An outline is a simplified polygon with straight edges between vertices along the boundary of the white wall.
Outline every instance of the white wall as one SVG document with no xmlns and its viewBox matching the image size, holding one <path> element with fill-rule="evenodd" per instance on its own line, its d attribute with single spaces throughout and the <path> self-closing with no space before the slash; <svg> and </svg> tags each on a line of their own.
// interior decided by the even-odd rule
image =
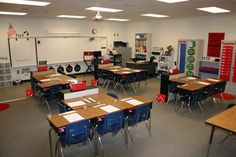
<svg viewBox="0 0 236 157">
<path fill-rule="evenodd" d="M 155 46 L 165 47 L 169 45 L 173 45 L 175 52 L 175 61 L 176 59 L 178 47 L 177 43 L 178 39 L 204 39 L 204 50 L 203 54 L 206 56 L 207 52 L 208 34 L 210 32 L 225 32 L 225 39 L 230 40 L 236 40 L 236 15 L 225 15 L 223 16 L 222 15 L 218 16 L 198 17 L 192 18 L 166 19 L 157 20 L 153 21 L 137 22 L 133 22 L 129 23 L 127 31 L 127 35 L 128 41 L 132 47 L 134 52 L 134 44 L 135 33 L 152 33 L 152 47 Z"/>
<path fill-rule="evenodd" d="M 4 16 L 0 16 L 0 52 L 0 57 L 3 57 L 7 56 L 8 58 L 8 52 L 9 52 L 8 48 L 7 39 L 7 32 L 9 25 L 10 22 L 19 34 L 23 33 L 26 29 L 30 34 L 30 36 L 42 36 L 49 35 L 45 33 L 46 30 L 50 32 L 81 32 L 82 35 L 92 35 L 91 30 L 94 28 L 98 29 L 97 30 L 97 34 L 95 35 L 106 36 L 108 37 L 108 48 L 112 48 L 113 41 L 116 40 L 120 40 L 125 41 L 126 39 L 126 29 L 127 23 L 111 22 L 106 21 L 102 22 L 94 22 L 90 20 L 70 19 L 48 18 L 34 18 L 20 17 Z M 119 36 L 114 36 L 114 34 L 117 34 L 118 32 Z"/>
</svg>

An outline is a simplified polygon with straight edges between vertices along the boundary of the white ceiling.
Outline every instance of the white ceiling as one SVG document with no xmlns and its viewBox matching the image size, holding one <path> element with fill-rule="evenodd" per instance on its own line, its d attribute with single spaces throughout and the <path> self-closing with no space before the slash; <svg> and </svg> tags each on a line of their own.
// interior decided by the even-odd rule
<svg viewBox="0 0 236 157">
<path fill-rule="evenodd" d="M 88 19 L 92 19 L 96 13 L 92 11 L 85 10 L 86 7 L 96 6 L 112 8 L 124 10 L 124 11 L 116 13 L 103 13 L 101 14 L 107 18 L 126 18 L 132 21 L 137 21 L 154 20 L 150 17 L 143 17 L 139 14 L 150 13 L 161 14 L 171 16 L 168 18 L 181 18 L 186 17 L 207 16 L 216 15 L 198 10 L 195 8 L 214 6 L 223 8 L 232 11 L 225 14 L 236 14 L 236 0 L 190 0 L 186 2 L 171 4 L 155 1 L 157 0 L 40 0 L 43 1 L 51 2 L 51 4 L 47 6 L 43 7 L 20 5 L 8 4 L 0 3 L 0 11 L 10 11 L 25 12 L 29 13 L 25 16 L 36 17 L 55 17 L 60 14 L 73 15 L 78 15 L 87 16 Z"/>
</svg>

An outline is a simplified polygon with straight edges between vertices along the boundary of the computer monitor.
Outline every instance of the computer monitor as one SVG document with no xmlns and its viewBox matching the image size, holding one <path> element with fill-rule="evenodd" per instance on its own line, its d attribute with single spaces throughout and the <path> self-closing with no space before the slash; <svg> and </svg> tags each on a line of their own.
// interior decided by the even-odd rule
<svg viewBox="0 0 236 157">
<path fill-rule="evenodd" d="M 101 51 L 94 51 L 94 57 L 97 58 L 102 56 L 102 55 Z"/>
</svg>

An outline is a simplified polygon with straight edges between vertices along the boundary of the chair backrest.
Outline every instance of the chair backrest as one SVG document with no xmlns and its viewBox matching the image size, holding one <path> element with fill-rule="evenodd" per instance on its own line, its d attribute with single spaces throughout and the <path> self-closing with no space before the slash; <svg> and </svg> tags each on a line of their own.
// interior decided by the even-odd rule
<svg viewBox="0 0 236 157">
<path fill-rule="evenodd" d="M 215 91 L 215 85 L 210 85 L 208 88 L 206 96 L 209 97 L 213 96 Z"/>
<path fill-rule="evenodd" d="M 116 132 L 123 128 L 124 126 L 124 111 L 117 111 L 119 112 L 114 112 L 109 114 L 105 116 L 104 121 L 103 123 L 97 126 L 97 130 L 100 135 L 106 134 L 107 133 Z"/>
<path fill-rule="evenodd" d="M 65 129 L 65 133 L 64 135 L 60 137 L 60 141 L 63 146 L 67 145 L 76 144 L 84 141 L 91 137 L 90 126 L 90 120 L 82 120 L 77 122 L 68 124 Z"/>
<path fill-rule="evenodd" d="M 223 92 L 225 91 L 226 83 L 228 82 L 224 81 L 222 82 L 220 82 L 218 86 L 218 92 L 222 93 Z"/>
<path fill-rule="evenodd" d="M 201 89 L 197 90 L 198 91 L 192 93 L 190 101 L 191 106 L 192 105 L 198 101 L 200 101 L 202 99 L 204 91 L 204 89 Z"/>
<path fill-rule="evenodd" d="M 70 110 L 69 107 L 68 107 L 64 105 L 59 102 L 58 101 L 59 111 L 61 113 L 62 113 L 66 112 Z"/>
<path fill-rule="evenodd" d="M 117 94 L 116 94 L 112 92 L 109 92 L 106 94 L 116 99 L 119 99 Z"/>
<path fill-rule="evenodd" d="M 138 123 L 149 119 L 150 117 L 151 110 L 152 106 L 152 104 L 150 104 L 146 105 L 138 106 L 134 112 L 134 115 L 130 116 L 129 118 L 128 125 L 131 126 L 132 126 Z"/>
<path fill-rule="evenodd" d="M 169 92 L 172 93 L 176 91 L 177 91 L 178 88 L 176 87 L 180 84 L 176 82 L 169 81 Z"/>
</svg>

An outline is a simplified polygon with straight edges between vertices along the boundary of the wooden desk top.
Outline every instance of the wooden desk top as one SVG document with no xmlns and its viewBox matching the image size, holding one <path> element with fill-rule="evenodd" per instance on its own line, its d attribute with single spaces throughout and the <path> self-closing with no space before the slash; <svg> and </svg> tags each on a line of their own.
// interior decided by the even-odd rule
<svg viewBox="0 0 236 157">
<path fill-rule="evenodd" d="M 172 79 L 170 81 L 174 82 L 183 83 L 184 84 L 193 82 L 199 80 L 199 78 L 189 77 L 182 77 L 178 78 Z"/>
<path fill-rule="evenodd" d="M 131 64 L 142 64 L 140 65 L 145 64 L 149 64 L 151 62 L 147 61 L 139 61 L 135 62 L 131 61 L 127 61 L 126 63 Z"/>
<path fill-rule="evenodd" d="M 90 104 L 86 104 L 86 107 L 80 108 L 75 109 L 74 111 L 80 115 L 85 119 L 90 119 L 98 117 L 103 116 L 110 113 L 103 110 L 99 107 L 92 107 L 98 104 L 94 103 L 88 103 Z M 104 98 L 104 100 L 99 103 L 102 104 L 111 105 L 113 106 L 120 109 L 121 110 L 129 109 L 134 107 L 136 107 L 124 101 L 119 101 L 109 96 L 102 95 L 105 93 L 100 93 L 102 94 L 92 95 L 88 96 L 94 99 L 98 98 L 100 99 Z M 57 128 L 63 127 L 67 125 L 69 123 L 63 116 L 63 114 L 58 114 L 56 115 L 52 115 L 48 116 L 48 119 L 51 124 Z M 152 102 L 153 101 L 139 96 L 133 96 L 132 98 L 143 102 L 144 103 L 140 105 L 148 104 Z M 77 98 L 75 99 L 70 99 L 69 102 L 78 101 L 82 99 Z M 67 101 L 63 101 L 68 103 L 68 99 Z M 103 96 L 102 97 L 102 98 L 99 97 Z M 106 101 L 105 99 L 106 97 Z"/>
<path fill-rule="evenodd" d="M 224 129 L 231 132 L 236 133 L 236 106 L 233 107 L 224 111 L 223 112 L 216 115 L 206 120 L 205 123 L 209 124 L 210 125 L 216 126 L 216 127 Z"/>
<path fill-rule="evenodd" d="M 64 75 L 59 73 L 57 73 L 53 70 L 49 70 L 51 71 L 39 72 L 33 72 L 32 77 L 33 78 L 40 82 L 39 85 L 42 88 L 48 87 L 60 84 L 65 85 L 63 84 L 68 84 L 73 81 L 83 81 L 83 80 L 76 78 L 78 79 L 73 78 L 69 76 Z"/>
<path fill-rule="evenodd" d="M 99 67 L 99 69 L 104 70 L 110 70 L 108 71 L 113 70 L 123 68 L 120 66 L 108 66 L 106 67 Z"/>
<path fill-rule="evenodd" d="M 178 86 L 178 88 L 189 91 L 194 91 L 207 87 L 208 85 L 201 84 L 197 82 L 193 82 L 195 83 L 191 83 Z M 210 86 L 210 83 L 209 84 Z"/>
</svg>

